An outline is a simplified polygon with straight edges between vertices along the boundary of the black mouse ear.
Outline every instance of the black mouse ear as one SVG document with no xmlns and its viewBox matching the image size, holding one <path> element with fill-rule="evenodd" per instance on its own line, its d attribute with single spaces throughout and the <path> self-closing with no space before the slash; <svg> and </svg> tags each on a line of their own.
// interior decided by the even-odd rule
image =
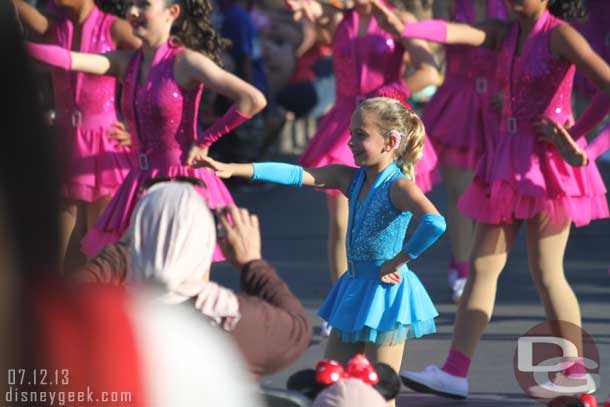
<svg viewBox="0 0 610 407">
<path fill-rule="evenodd" d="M 549 401 L 547 405 L 553 407 L 585 407 L 589 404 L 585 404 L 580 398 L 573 396 L 561 396 L 556 398 Z"/>
<path fill-rule="evenodd" d="M 387 364 L 378 362 L 379 363 L 372 364 L 379 377 L 379 383 L 373 386 L 384 398 L 386 400 L 391 400 L 397 397 L 400 391 L 401 385 L 400 379 L 396 371 L 392 367 Z"/>
<path fill-rule="evenodd" d="M 298 392 L 313 400 L 326 386 L 316 381 L 316 371 L 313 369 L 305 369 L 292 374 L 288 379 L 286 385 L 288 389 Z"/>
</svg>

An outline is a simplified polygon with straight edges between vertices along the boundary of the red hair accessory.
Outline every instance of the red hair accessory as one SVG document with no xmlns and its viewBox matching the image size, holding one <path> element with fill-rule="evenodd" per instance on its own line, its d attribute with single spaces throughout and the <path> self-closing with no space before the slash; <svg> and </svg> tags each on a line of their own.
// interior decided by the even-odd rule
<svg viewBox="0 0 610 407">
<path fill-rule="evenodd" d="M 349 361 L 345 368 L 339 363 L 333 360 L 323 360 L 318 363 L 316 367 L 316 382 L 327 385 L 333 384 L 341 380 L 348 378 L 357 378 L 370 385 L 379 384 L 379 376 L 367 358 L 361 354 L 357 354 Z"/>
<path fill-rule="evenodd" d="M 407 100 L 407 96 L 402 86 L 395 83 L 391 83 L 393 84 L 386 85 L 375 91 L 371 97 L 383 97 L 392 99 L 397 100 L 407 109 L 411 111 L 413 110 Z"/>
</svg>

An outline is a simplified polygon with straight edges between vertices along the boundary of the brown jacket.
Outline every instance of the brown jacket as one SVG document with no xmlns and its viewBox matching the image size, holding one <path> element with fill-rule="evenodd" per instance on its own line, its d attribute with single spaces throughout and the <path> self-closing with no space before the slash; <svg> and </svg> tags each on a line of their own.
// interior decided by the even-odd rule
<svg viewBox="0 0 610 407">
<path fill-rule="evenodd" d="M 262 375 L 274 372 L 294 362 L 308 348 L 312 334 L 312 326 L 304 308 L 298 299 L 278 276 L 273 268 L 263 260 L 255 260 L 245 265 L 241 273 L 240 283 L 241 289 L 237 295 L 241 317 L 235 329 L 229 333 L 238 345 L 252 372 L 258 375 Z M 123 283 L 129 269 L 129 246 L 123 243 L 118 243 L 108 246 L 95 258 L 82 267 L 77 274 L 77 280 L 83 282 L 100 282 L 118 285 Z"/>
</svg>

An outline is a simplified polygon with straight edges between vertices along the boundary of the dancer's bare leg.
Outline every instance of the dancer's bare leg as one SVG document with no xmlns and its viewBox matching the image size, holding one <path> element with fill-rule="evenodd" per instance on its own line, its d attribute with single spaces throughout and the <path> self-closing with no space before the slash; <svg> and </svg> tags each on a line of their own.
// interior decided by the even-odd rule
<svg viewBox="0 0 610 407">
<path fill-rule="evenodd" d="M 342 342 L 337 336 L 335 331 L 331 331 L 325 351 L 324 358 L 336 361 L 343 364 L 347 363 L 353 356 L 360 353 L 364 353 L 365 347 L 364 342 L 356 342 L 350 343 Z"/>
</svg>

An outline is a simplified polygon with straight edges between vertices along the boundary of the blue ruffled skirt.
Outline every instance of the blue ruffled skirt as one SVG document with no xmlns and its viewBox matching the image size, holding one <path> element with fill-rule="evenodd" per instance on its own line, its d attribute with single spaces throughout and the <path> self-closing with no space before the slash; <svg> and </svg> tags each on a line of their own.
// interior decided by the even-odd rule
<svg viewBox="0 0 610 407">
<path fill-rule="evenodd" d="M 318 313 L 318 315 L 328 322 L 340 340 L 344 342 L 370 342 L 378 344 L 397 344 L 411 338 L 416 338 L 436 332 L 434 319 L 438 313 L 426 290 L 416 275 L 405 264 L 400 271 L 402 281 L 398 284 L 387 284 L 380 281 L 379 276 L 380 267 L 384 260 L 373 262 L 351 262 L 349 270 L 334 285 Z"/>
</svg>

